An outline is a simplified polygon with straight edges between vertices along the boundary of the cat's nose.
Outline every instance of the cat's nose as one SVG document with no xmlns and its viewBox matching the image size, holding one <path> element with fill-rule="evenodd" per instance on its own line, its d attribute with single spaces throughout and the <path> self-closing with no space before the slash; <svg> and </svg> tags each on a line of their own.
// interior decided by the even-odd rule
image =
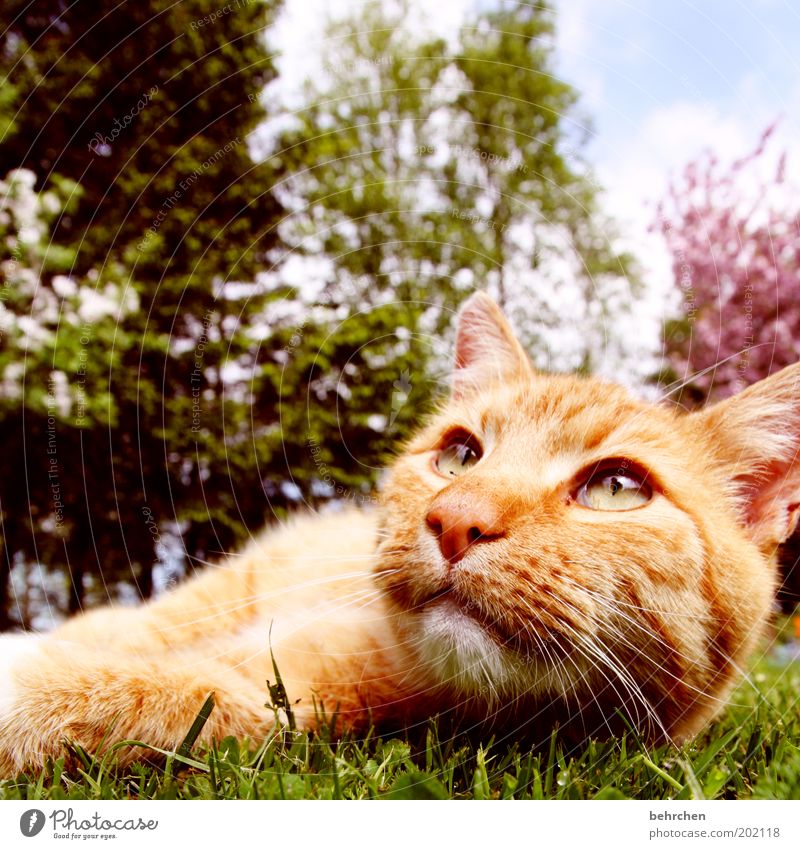
<svg viewBox="0 0 800 849">
<path fill-rule="evenodd" d="M 472 546 L 501 537 L 505 535 L 500 508 L 485 497 L 473 494 L 459 494 L 443 491 L 436 498 L 426 517 L 426 522 L 431 531 L 437 536 L 442 555 L 452 564 L 458 562 Z"/>
</svg>

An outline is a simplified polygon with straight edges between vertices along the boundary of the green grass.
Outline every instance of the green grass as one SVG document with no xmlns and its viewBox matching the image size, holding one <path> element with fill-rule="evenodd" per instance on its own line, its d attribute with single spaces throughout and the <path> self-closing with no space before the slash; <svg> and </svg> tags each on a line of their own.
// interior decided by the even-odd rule
<svg viewBox="0 0 800 849">
<path fill-rule="evenodd" d="M 800 798 L 800 661 L 784 666 L 765 656 L 752 671 L 753 685 L 742 685 L 731 699 L 732 705 L 704 735 L 681 749 L 665 746 L 649 749 L 632 735 L 607 741 L 591 741 L 571 750 L 555 729 L 549 739 L 536 748 L 449 737 L 434 720 L 426 729 L 405 737 L 354 739 L 337 739 L 329 727 L 316 735 L 286 730 L 278 731 L 260 747 L 254 749 L 230 737 L 208 752 L 192 746 L 203 720 L 196 722 L 183 744 L 160 768 L 142 764 L 115 772 L 111 758 L 96 760 L 83 755 L 84 768 L 67 776 L 60 760 L 39 776 L 23 776 L 0 783 L 0 799 L 119 799 L 123 798 L 250 799 L 472 798 L 559 799 L 622 798 L 669 799 Z"/>
</svg>

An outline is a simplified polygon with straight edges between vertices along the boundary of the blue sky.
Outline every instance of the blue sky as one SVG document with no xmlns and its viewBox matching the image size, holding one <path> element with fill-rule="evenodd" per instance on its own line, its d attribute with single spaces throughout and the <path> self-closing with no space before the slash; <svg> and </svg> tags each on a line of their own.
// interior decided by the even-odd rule
<svg viewBox="0 0 800 849">
<path fill-rule="evenodd" d="M 739 156 L 755 145 L 760 131 L 775 118 L 781 119 L 774 150 L 785 149 L 798 152 L 800 102 L 800 11 L 783 0 L 752 0 L 748 3 L 635 0 L 562 0 L 558 3 L 559 61 L 561 73 L 577 87 L 597 133 L 589 153 L 608 189 L 613 207 L 632 214 L 636 207 L 636 195 L 659 194 L 669 173 L 707 146 L 713 146 L 723 158 Z M 796 174 L 798 162 L 790 172 Z"/>
<path fill-rule="evenodd" d="M 715 2 L 695 3 L 677 0 L 668 3 L 645 0 L 634 2 L 572 0 L 558 4 L 564 65 L 579 77 L 591 72 L 604 82 L 609 99 L 631 113 L 641 115 L 656 106 L 678 98 L 700 97 L 730 109 L 737 109 L 748 90 L 742 86 L 755 86 L 777 103 L 784 102 L 798 80 L 796 47 L 800 41 L 800 13 L 786 2 Z"/>
</svg>

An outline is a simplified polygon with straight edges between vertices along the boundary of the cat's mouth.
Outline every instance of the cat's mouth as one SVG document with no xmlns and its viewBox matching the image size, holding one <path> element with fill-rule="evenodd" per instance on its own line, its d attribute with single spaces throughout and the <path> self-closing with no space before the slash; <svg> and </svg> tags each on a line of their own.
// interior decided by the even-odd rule
<svg viewBox="0 0 800 849">
<path fill-rule="evenodd" d="M 497 621 L 486 615 L 485 611 L 474 601 L 465 597 L 452 585 L 431 594 L 415 607 L 415 611 L 420 612 L 435 610 L 445 617 L 451 617 L 455 620 L 462 617 L 475 623 L 488 635 L 501 645 L 508 645 L 511 641 L 510 637 Z"/>
</svg>

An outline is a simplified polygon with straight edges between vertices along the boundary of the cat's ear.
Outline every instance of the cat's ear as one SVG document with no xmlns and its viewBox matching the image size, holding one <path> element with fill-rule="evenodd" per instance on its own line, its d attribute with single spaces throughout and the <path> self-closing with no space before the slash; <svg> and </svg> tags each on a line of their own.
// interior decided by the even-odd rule
<svg viewBox="0 0 800 849">
<path fill-rule="evenodd" d="M 800 517 L 800 362 L 756 383 L 740 393 L 696 414 L 700 419 L 716 450 L 726 466 L 746 523 L 755 542 L 764 550 L 770 550 L 790 537 L 796 528 Z"/>
<path fill-rule="evenodd" d="M 532 367 L 529 359 L 497 304 L 485 293 L 477 292 L 464 303 L 458 315 L 454 370 L 452 384 L 453 397 L 459 397 L 481 389 L 494 382 L 508 382 L 532 374 Z"/>
</svg>

